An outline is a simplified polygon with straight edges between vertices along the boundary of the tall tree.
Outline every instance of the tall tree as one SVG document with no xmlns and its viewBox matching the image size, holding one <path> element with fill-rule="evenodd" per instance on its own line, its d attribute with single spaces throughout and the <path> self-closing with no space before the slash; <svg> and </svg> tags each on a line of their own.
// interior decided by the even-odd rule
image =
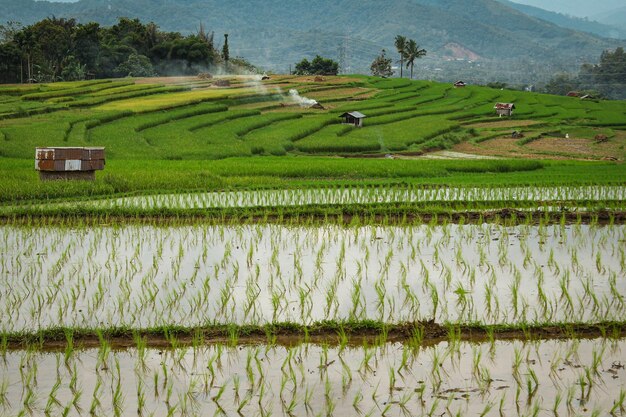
<svg viewBox="0 0 626 417">
<path fill-rule="evenodd" d="M 63 69 L 63 62 L 68 55 L 74 48 L 72 35 L 76 27 L 76 23 L 74 19 L 58 19 L 54 17 L 47 18 L 28 27 L 23 31 L 30 34 L 35 43 L 34 53 L 38 56 L 40 69 L 36 77 L 42 77 L 41 80 L 53 81 L 57 81 Z"/>
<path fill-rule="evenodd" d="M 337 75 L 339 70 L 339 64 L 335 61 L 329 58 L 324 58 L 319 55 L 315 55 L 317 56 L 310 62 L 305 58 L 295 65 L 295 75 L 324 75 L 328 76 Z"/>
<path fill-rule="evenodd" d="M 198 32 L 197 37 L 205 43 L 206 43 L 207 47 L 212 50 L 214 49 L 214 32 L 208 33 L 206 32 L 202 23 L 201 22 L 200 27 L 200 28 Z"/>
<path fill-rule="evenodd" d="M 571 91 L 577 90 L 580 88 L 580 84 L 576 77 L 569 74 L 564 73 L 560 73 L 550 80 L 550 81 L 545 87 L 545 91 L 550 94 L 561 95 L 565 95 Z"/>
<path fill-rule="evenodd" d="M 295 70 L 294 74 L 297 75 L 310 75 L 311 73 L 311 64 L 308 60 L 308 59 L 305 58 L 301 61 L 295 64 Z"/>
<path fill-rule="evenodd" d="M 22 30 L 22 23 L 15 21 L 9 21 L 4 25 L 0 25 L 0 43 L 7 43 L 13 41 L 16 34 Z"/>
<path fill-rule="evenodd" d="M 98 61 L 101 52 L 100 37 L 100 33 L 101 29 L 99 24 L 91 22 L 77 27 L 73 34 L 74 51 L 73 55 L 81 64 L 86 65 L 87 71 L 96 74 Z"/>
<path fill-rule="evenodd" d="M 376 57 L 372 63 L 370 68 L 372 75 L 386 78 L 393 75 L 393 71 L 391 67 L 392 59 L 386 57 L 386 52 L 383 48 L 380 55 Z"/>
<path fill-rule="evenodd" d="M 16 43 L 12 42 L 8 42 L 6 43 L 0 43 L 0 83 L 16 83 L 21 81 L 22 73 L 21 74 L 22 68 L 21 69 L 22 62 L 22 53 Z"/>
<path fill-rule="evenodd" d="M 32 32 L 33 31 L 22 30 L 15 35 L 14 39 L 16 44 L 21 52 L 23 57 L 26 61 L 26 73 L 25 73 L 27 82 L 30 83 L 33 81 L 33 66 L 34 68 L 33 56 L 36 45 L 36 41 Z M 20 73 L 20 81 L 23 77 L 22 65 L 21 66 L 22 75 Z"/>
<path fill-rule="evenodd" d="M 400 55 L 400 61 L 399 59 L 400 67 L 400 78 L 404 77 L 403 76 L 403 65 L 406 52 L 407 42 L 407 40 L 405 36 L 397 35 L 395 38 L 395 46 L 397 51 Z"/>
<path fill-rule="evenodd" d="M 126 61 L 118 66 L 115 71 L 123 76 L 136 77 L 151 77 L 156 75 L 153 68 L 152 64 L 148 57 L 141 55 L 135 54 L 131 54 Z"/>
<path fill-rule="evenodd" d="M 424 49 L 420 49 L 415 40 L 411 39 L 407 42 L 405 51 L 406 65 L 408 69 L 410 66 L 410 77 L 412 80 L 413 76 L 414 64 L 415 60 L 420 58 L 426 55 L 427 51 Z"/>
<path fill-rule="evenodd" d="M 203 71 L 216 63 L 230 60 L 227 34 L 222 51 L 214 46 L 213 32 L 206 32 L 202 25 L 197 35 L 185 35 L 175 32 L 162 32 L 155 23 L 144 24 L 137 19 L 120 18 L 117 24 L 107 28 L 95 23 L 78 24 L 72 19 L 59 19 L 51 17 L 24 28 L 13 22 L 0 26 L 0 83 L 21 81 L 36 82 L 83 79 L 87 77 L 106 78 L 129 75 L 144 76 L 156 74 L 171 75 L 191 74 Z M 236 57 L 237 65 L 254 68 L 243 59 Z M 326 65 L 326 61 L 320 58 L 314 63 Z"/>
<path fill-rule="evenodd" d="M 226 64 L 230 60 L 229 53 L 228 34 L 224 34 L 225 39 L 224 44 L 222 50 L 222 57 Z"/>
</svg>

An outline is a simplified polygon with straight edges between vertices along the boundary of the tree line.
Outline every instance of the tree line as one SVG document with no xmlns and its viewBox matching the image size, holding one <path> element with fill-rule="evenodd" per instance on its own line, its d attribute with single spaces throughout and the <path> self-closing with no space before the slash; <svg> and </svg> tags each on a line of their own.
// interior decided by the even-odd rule
<svg viewBox="0 0 626 417">
<path fill-rule="evenodd" d="M 193 75 L 219 66 L 227 68 L 239 66 L 254 68 L 242 58 L 230 58 L 227 34 L 221 49 L 216 44 L 213 33 L 206 32 L 201 25 L 197 33 L 185 36 L 180 33 L 163 31 L 154 23 L 143 24 L 139 19 L 120 18 L 117 24 L 105 28 L 96 23 L 78 24 L 75 19 L 69 19 L 50 17 L 23 28 L 19 23 L 11 22 L 0 26 L 0 83 L 71 81 L 92 78 L 110 78 L 131 76 L 180 75 Z"/>
<path fill-rule="evenodd" d="M 413 78 L 415 60 L 427 55 L 427 51 L 419 46 L 415 40 L 406 38 L 405 36 L 397 35 L 394 40 L 395 47 L 401 58 L 398 60 L 400 72 L 400 78 L 403 78 L 403 70 L 406 64 L 406 69 L 410 69 L 410 78 Z M 394 72 L 392 68 L 392 59 L 386 56 L 386 50 L 383 49 L 380 55 L 376 57 L 372 63 L 370 68 L 372 75 L 386 77 L 392 76 Z"/>
<path fill-rule="evenodd" d="M 551 94 L 564 95 L 574 91 L 589 94 L 599 98 L 626 99 L 626 53 L 621 46 L 614 51 L 607 50 L 602 53 L 598 64 L 583 64 L 577 74 L 573 74 L 561 73 L 552 78 L 545 88 L 546 92 Z"/>
<path fill-rule="evenodd" d="M 337 75 L 339 71 L 339 63 L 331 59 L 322 57 L 320 55 L 316 55 L 316 57 L 311 61 L 305 58 L 296 64 L 294 74 L 297 75 L 326 75 L 328 76 Z"/>
</svg>

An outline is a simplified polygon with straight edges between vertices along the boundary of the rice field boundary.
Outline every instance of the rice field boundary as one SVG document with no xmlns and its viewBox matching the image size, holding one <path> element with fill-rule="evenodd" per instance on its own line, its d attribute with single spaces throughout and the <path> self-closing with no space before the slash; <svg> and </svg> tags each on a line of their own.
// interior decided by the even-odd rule
<svg viewBox="0 0 626 417">
<path fill-rule="evenodd" d="M 389 342 L 412 343 L 418 346 L 427 346 L 448 340 L 478 342 L 508 340 L 538 341 L 583 338 L 587 339 L 606 338 L 618 339 L 626 336 L 626 321 L 618 322 L 613 321 L 594 323 L 547 323 L 511 325 L 459 324 L 454 323 L 440 324 L 432 321 L 394 324 L 373 321 L 353 322 L 327 321 L 306 325 L 295 323 L 272 323 L 258 326 L 250 325 L 221 324 L 186 328 L 173 326 L 144 329 L 114 328 L 102 329 L 56 328 L 32 332 L 0 333 L 0 351 L 25 349 L 34 347 L 39 350 L 54 350 L 65 349 L 69 341 L 80 349 L 99 347 L 104 339 L 113 348 L 122 349 L 134 347 L 138 337 L 144 339 L 147 346 L 164 348 L 196 346 L 200 344 L 256 345 L 267 343 L 271 345 L 290 345 L 306 343 L 337 345 L 344 343 L 362 346 L 367 340 L 370 345 L 380 345 Z"/>
</svg>

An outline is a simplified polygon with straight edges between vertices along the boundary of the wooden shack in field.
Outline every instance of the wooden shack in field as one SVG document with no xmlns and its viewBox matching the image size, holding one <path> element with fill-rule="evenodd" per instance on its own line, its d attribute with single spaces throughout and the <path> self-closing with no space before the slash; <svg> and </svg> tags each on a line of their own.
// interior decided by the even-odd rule
<svg viewBox="0 0 626 417">
<path fill-rule="evenodd" d="M 350 112 L 346 112 L 339 116 L 344 119 L 344 124 L 351 124 L 357 127 L 363 127 L 363 121 L 367 116 L 357 111 L 354 111 Z"/>
<path fill-rule="evenodd" d="M 455 88 L 462 88 L 467 86 L 467 85 L 464 81 L 458 80 L 460 81 L 455 82 L 454 85 Z"/>
<path fill-rule="evenodd" d="M 40 147 L 36 149 L 36 155 L 35 168 L 39 173 L 41 180 L 95 180 L 95 170 L 103 170 L 105 166 L 105 152 L 103 147 Z"/>
<path fill-rule="evenodd" d="M 516 108 L 514 103 L 496 103 L 494 107 L 496 111 L 496 112 L 500 117 L 505 116 L 512 116 L 513 112 Z"/>
</svg>

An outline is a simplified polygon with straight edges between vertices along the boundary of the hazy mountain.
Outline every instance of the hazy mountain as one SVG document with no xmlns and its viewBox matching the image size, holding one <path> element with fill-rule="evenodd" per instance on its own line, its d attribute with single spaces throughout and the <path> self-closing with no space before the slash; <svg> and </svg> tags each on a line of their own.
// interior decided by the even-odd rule
<svg viewBox="0 0 626 417">
<path fill-rule="evenodd" d="M 607 12 L 595 14 L 591 17 L 603 23 L 616 26 L 622 28 L 626 28 L 626 6 L 623 6 Z"/>
<path fill-rule="evenodd" d="M 512 0 L 516 3 L 533 6 L 547 10 L 578 17 L 591 17 L 601 13 L 609 12 L 624 5 L 624 0 L 599 0 L 595 1 L 587 0 Z"/>
<path fill-rule="evenodd" d="M 623 44 L 593 35 L 560 27 L 552 23 L 530 16 L 494 0 L 346 0 L 339 2 L 327 0 L 245 0 L 225 1 L 214 0 L 81 0 L 76 3 L 53 3 L 28 0 L 0 0 L 3 19 L 31 23 L 47 16 L 74 17 L 82 22 L 97 21 L 106 25 L 114 24 L 120 16 L 137 17 L 144 21 L 153 21 L 165 30 L 195 32 L 201 24 L 216 33 L 216 39 L 220 40 L 223 33 L 229 33 L 230 55 L 242 55 L 264 68 L 285 71 L 290 64 L 319 53 L 336 59 L 343 55 L 349 71 L 367 72 L 374 57 L 384 48 L 394 57 L 393 39 L 398 33 L 414 39 L 430 53 L 416 67 L 420 76 L 437 77 L 442 74 L 457 74 L 474 80 L 484 76 L 527 82 L 549 75 L 558 69 L 577 68 L 583 61 L 595 61 L 602 51 Z"/>
<path fill-rule="evenodd" d="M 562 27 L 591 33 L 608 38 L 626 39 L 626 26 L 620 27 L 617 25 L 605 24 L 595 20 L 590 20 L 590 18 L 582 18 L 551 11 L 536 7 L 522 4 L 507 0 L 499 0 L 503 3 L 511 7 L 528 15 L 542 19 Z M 613 16 L 610 12 L 607 17 Z"/>
</svg>

